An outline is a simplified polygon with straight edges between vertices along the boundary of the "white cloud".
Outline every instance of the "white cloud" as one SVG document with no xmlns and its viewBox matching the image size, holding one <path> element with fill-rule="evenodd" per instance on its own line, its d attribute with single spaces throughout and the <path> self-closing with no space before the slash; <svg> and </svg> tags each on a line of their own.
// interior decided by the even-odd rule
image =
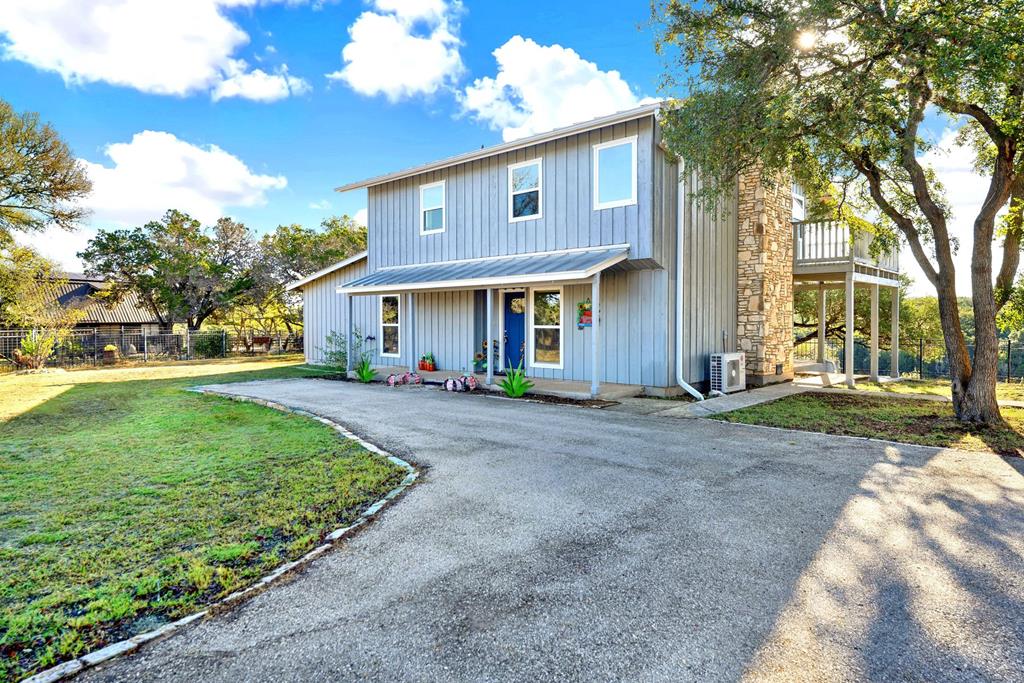
<svg viewBox="0 0 1024 683">
<path fill-rule="evenodd" d="M 64 270 L 72 272 L 80 272 L 84 270 L 84 265 L 76 254 L 87 247 L 87 242 L 96 235 L 96 229 L 84 227 L 71 233 L 56 227 L 51 227 L 39 233 L 19 236 L 17 240 L 34 248 L 45 257 L 57 262 Z"/>
<path fill-rule="evenodd" d="M 291 95 L 303 95 L 312 89 L 308 82 L 301 78 L 291 76 L 288 72 L 287 65 L 283 65 L 275 73 L 271 74 L 259 69 L 248 71 L 244 61 L 239 60 L 231 76 L 217 84 L 211 95 L 214 101 L 226 98 L 235 97 L 264 102 L 269 102 L 285 98 Z"/>
<path fill-rule="evenodd" d="M 331 203 L 327 200 L 319 200 L 321 201 L 313 202 L 309 203 L 308 207 L 313 210 L 324 211 L 330 210 L 332 207 Z"/>
<path fill-rule="evenodd" d="M 494 128 L 502 130 L 503 139 L 509 141 L 635 107 L 656 100 L 638 96 L 617 71 L 601 71 L 594 62 L 585 60 L 573 50 L 559 45 L 543 46 L 517 35 L 492 52 L 499 68 L 496 76 L 477 79 L 461 93 L 460 100 L 464 110 Z"/>
<path fill-rule="evenodd" d="M 250 207 L 266 204 L 266 192 L 286 188 L 286 177 L 256 174 L 242 160 L 215 145 L 197 146 L 182 140 L 167 132 L 144 131 L 134 135 L 131 141 L 108 145 L 105 151 L 113 165 L 84 162 L 93 183 L 93 190 L 86 204 L 94 211 L 92 222 L 102 228 L 109 224 L 136 225 L 159 218 L 169 208 L 179 209 L 206 223 L 211 223 L 224 214 L 226 207 Z"/>
<path fill-rule="evenodd" d="M 220 97 L 257 95 L 262 102 L 273 99 L 302 91 L 301 81 L 284 73 L 247 72 L 245 63 L 233 55 L 250 40 L 248 35 L 224 13 L 226 9 L 267 4 L 280 0 L 74 0 L 4 0 L 0 5 L 0 50 L 5 58 L 18 60 L 60 75 L 66 83 L 74 85 L 103 82 L 154 94 L 183 96 L 199 92 L 227 90 Z M 291 5 L 304 0 L 284 0 Z"/>
<path fill-rule="evenodd" d="M 364 208 L 360 209 L 354 214 L 353 219 L 356 223 L 363 226 L 367 226 L 368 222 L 368 209 Z"/>
<path fill-rule="evenodd" d="M 346 82 L 354 91 L 368 96 L 383 95 L 393 102 L 417 95 L 434 93 L 443 87 L 454 83 L 465 70 L 459 52 L 457 16 L 461 9 L 460 1 L 446 2 L 442 0 L 374 0 L 374 10 L 362 13 L 348 30 L 351 40 L 343 49 L 341 55 L 346 66 L 325 76 L 329 79 Z"/>
</svg>

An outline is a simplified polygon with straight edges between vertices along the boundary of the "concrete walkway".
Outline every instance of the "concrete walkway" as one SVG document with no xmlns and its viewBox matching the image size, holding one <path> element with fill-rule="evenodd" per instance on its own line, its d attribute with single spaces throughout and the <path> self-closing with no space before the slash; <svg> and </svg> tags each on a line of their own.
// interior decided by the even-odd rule
<svg viewBox="0 0 1024 683">
<path fill-rule="evenodd" d="M 319 380 L 285 380 L 226 386 L 224 390 L 273 400 L 328 416 L 395 453 L 424 465 L 424 478 L 393 507 L 345 545 L 326 554 L 293 579 L 228 612 L 80 677 L 85 681 L 561 681 L 821 681 L 836 680 L 1019 681 L 1024 661 L 1024 483 L 1019 462 L 991 455 L 902 446 L 699 420 L 685 420 L 452 394 L 428 388 L 393 389 Z"/>
</svg>

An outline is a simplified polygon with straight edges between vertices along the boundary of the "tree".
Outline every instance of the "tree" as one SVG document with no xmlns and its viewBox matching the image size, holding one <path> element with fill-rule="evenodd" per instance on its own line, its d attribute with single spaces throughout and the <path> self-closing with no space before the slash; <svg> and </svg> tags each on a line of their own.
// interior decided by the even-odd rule
<svg viewBox="0 0 1024 683">
<path fill-rule="evenodd" d="M 253 333 L 272 334 L 284 329 L 291 334 L 302 324 L 302 300 L 299 294 L 286 291 L 287 283 L 304 277 L 366 249 L 368 231 L 347 215 L 324 219 L 319 231 L 294 224 L 281 226 L 261 239 L 259 267 L 255 269 L 254 286 L 230 309 L 224 311 L 217 318 L 218 322 L 233 329 L 236 333 L 245 336 Z"/>
<path fill-rule="evenodd" d="M 66 341 L 74 327 L 85 315 L 83 302 L 62 304 L 58 297 L 68 281 L 61 274 L 57 265 L 41 256 L 31 248 L 17 245 L 9 238 L 1 238 L 0 243 L 0 323 L 6 326 L 30 330 L 11 359 L 17 364 L 34 369 L 42 367 L 56 348 Z"/>
<path fill-rule="evenodd" d="M 198 329 L 213 314 L 228 307 L 251 291 L 255 284 L 258 264 L 258 246 L 250 230 L 243 224 L 227 218 L 220 218 L 212 228 L 204 229 L 198 221 L 179 211 L 169 210 L 160 221 L 153 221 L 141 227 L 108 231 L 100 230 L 79 256 L 85 263 L 89 273 L 101 276 L 112 284 L 101 296 L 118 302 L 130 292 L 134 291 L 165 328 L 182 321 L 192 330 Z"/>
<path fill-rule="evenodd" d="M 283 284 L 301 278 L 366 249 L 367 243 L 367 229 L 346 215 L 327 218 L 322 222 L 320 232 L 296 224 L 279 226 L 274 232 L 267 235 L 261 240 L 261 249 L 275 278 Z"/>
<path fill-rule="evenodd" d="M 92 190 L 84 165 L 76 159 L 67 145 L 49 124 L 41 124 L 38 115 L 31 113 L 17 114 L 7 102 L 0 100 L 0 235 L 9 235 L 15 231 L 38 231 L 51 224 L 70 231 L 88 212 L 78 202 Z"/>
<path fill-rule="evenodd" d="M 667 0 L 655 7 L 662 23 L 658 47 L 665 55 L 672 50 L 674 65 L 665 78 L 666 88 L 687 96 L 665 115 L 666 140 L 670 149 L 700 169 L 712 187 L 726 188 L 738 173 L 758 169 L 767 183 L 792 170 L 816 194 L 835 184 L 840 204 L 875 217 L 876 242 L 903 240 L 937 292 L 944 341 L 949 359 L 954 409 L 961 422 L 985 423 L 1001 419 L 995 393 L 998 363 L 995 317 L 1001 304 L 994 295 L 992 258 L 996 215 L 1007 202 L 1024 170 L 1022 100 L 1024 85 L 1024 0 L 893 0 L 885 3 L 874 0 L 720 0 L 689 4 Z M 941 115 L 978 126 L 991 161 L 988 191 L 974 220 L 971 278 L 977 349 L 972 364 L 958 314 L 953 255 L 958 243 L 948 226 L 949 209 L 934 173 L 921 158 L 929 148 L 922 125 Z M 1000 281 L 1012 283 L 1020 247 L 1011 240 L 1002 243 Z"/>
</svg>

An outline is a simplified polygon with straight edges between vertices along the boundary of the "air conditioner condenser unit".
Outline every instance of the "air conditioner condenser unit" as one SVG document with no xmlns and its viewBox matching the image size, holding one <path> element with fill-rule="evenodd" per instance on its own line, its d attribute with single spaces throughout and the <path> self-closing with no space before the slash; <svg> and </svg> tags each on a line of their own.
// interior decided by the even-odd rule
<svg viewBox="0 0 1024 683">
<path fill-rule="evenodd" d="M 710 383 L 712 392 L 730 393 L 745 390 L 746 386 L 745 367 L 745 354 L 741 352 L 721 353 L 712 354 L 710 360 Z"/>
</svg>

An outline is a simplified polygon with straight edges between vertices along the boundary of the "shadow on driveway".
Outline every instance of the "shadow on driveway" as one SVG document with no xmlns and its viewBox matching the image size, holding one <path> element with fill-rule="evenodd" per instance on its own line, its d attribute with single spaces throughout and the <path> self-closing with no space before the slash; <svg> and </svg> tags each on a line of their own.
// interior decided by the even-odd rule
<svg viewBox="0 0 1024 683">
<path fill-rule="evenodd" d="M 233 611 L 83 677 L 87 680 L 308 680 L 313 679 L 486 680 L 788 680 L 1015 680 L 1024 666 L 1024 476 L 999 456 L 909 447 L 715 422 L 671 419 L 447 394 L 428 388 L 390 388 L 313 380 L 286 380 L 224 387 L 225 391 L 265 398 L 328 416 L 393 452 L 429 465 L 425 482 L 346 546 L 321 558 L 290 584 L 270 591 Z"/>
</svg>

